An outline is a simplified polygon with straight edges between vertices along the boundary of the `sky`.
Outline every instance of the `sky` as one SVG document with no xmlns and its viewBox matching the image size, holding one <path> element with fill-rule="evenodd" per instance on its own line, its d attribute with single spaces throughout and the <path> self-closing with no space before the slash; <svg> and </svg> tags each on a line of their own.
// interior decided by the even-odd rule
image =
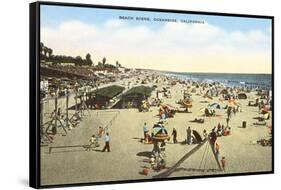
<svg viewBox="0 0 281 190">
<path fill-rule="evenodd" d="M 121 10 L 75 7 L 47 5 L 41 5 L 41 15 L 40 19 L 41 27 L 41 41 L 48 47 L 53 48 L 53 54 L 59 55 L 84 56 L 90 52 L 93 61 L 96 65 L 105 56 L 108 63 L 115 64 L 116 61 L 129 68 L 139 68 L 154 69 L 166 71 L 185 72 L 236 73 L 271 73 L 271 19 L 237 17 L 189 14 Z M 178 22 L 157 21 L 153 20 L 158 18 L 175 20 Z M 149 18 L 150 21 L 136 20 L 136 17 L 140 17 Z M 182 20 L 189 21 L 195 21 L 198 23 L 191 23 L 181 22 Z M 131 17 L 134 19 L 120 19 L 120 17 L 125 18 Z"/>
</svg>

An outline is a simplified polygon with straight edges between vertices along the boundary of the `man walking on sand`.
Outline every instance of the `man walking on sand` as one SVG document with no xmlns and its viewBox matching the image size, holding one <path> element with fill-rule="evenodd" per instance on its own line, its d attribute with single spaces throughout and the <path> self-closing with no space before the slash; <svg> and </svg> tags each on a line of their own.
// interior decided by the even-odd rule
<svg viewBox="0 0 281 190">
<path fill-rule="evenodd" d="M 105 152 L 106 149 L 109 153 L 110 151 L 110 139 L 108 131 L 105 136 L 105 145 L 102 151 L 103 152 Z"/>
<path fill-rule="evenodd" d="M 217 138 L 217 136 L 215 130 L 215 126 L 212 130 L 213 131 L 209 134 L 209 138 L 211 146 L 215 152 L 215 145 Z"/>
<path fill-rule="evenodd" d="M 172 137 L 173 135 L 173 143 L 176 144 L 177 142 L 177 132 L 175 128 L 174 127 L 171 135 Z"/>
</svg>

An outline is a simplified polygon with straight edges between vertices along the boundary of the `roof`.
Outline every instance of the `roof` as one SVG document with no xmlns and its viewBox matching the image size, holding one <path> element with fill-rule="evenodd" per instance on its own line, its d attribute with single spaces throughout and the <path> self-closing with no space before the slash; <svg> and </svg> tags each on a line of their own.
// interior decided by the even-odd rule
<svg viewBox="0 0 281 190">
<path fill-rule="evenodd" d="M 105 98 L 111 99 L 121 93 L 122 93 L 122 91 L 126 88 L 117 85 L 114 85 L 106 87 L 99 89 L 98 89 L 95 91 L 93 92 L 97 95 L 96 96 L 106 97 Z"/>
<path fill-rule="evenodd" d="M 150 96 L 152 91 L 153 91 L 153 88 L 145 86 L 136 86 L 138 87 L 134 87 L 129 90 L 125 93 L 124 92 L 124 96 L 139 95 L 148 97 Z"/>
</svg>

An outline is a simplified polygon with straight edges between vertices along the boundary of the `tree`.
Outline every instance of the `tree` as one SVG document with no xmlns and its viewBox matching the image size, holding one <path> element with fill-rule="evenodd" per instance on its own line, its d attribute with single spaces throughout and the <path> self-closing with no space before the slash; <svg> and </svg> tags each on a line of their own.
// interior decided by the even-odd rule
<svg viewBox="0 0 281 190">
<path fill-rule="evenodd" d="M 81 66 L 83 63 L 83 61 L 81 56 L 77 56 L 75 59 L 75 65 L 78 66 L 76 65 Z"/>
<path fill-rule="evenodd" d="M 51 57 L 53 53 L 53 50 L 50 48 L 48 49 L 49 57 Z"/>
<path fill-rule="evenodd" d="M 42 54 L 44 46 L 44 45 L 41 41 L 40 43 L 40 54 Z"/>
<path fill-rule="evenodd" d="M 47 52 L 47 47 L 43 46 L 42 51 L 44 56 L 46 56 Z"/>
<path fill-rule="evenodd" d="M 46 57 L 50 57 L 50 48 L 46 47 L 45 48 L 45 53 Z"/>
<path fill-rule="evenodd" d="M 102 68 L 102 64 L 99 60 L 98 64 L 98 68 Z"/>
<path fill-rule="evenodd" d="M 106 59 L 105 56 L 102 60 L 102 63 L 103 69 L 106 63 Z"/>
<path fill-rule="evenodd" d="M 92 59 L 91 61 L 91 56 L 88 52 L 86 55 L 86 64 L 90 66 L 93 64 Z"/>
</svg>

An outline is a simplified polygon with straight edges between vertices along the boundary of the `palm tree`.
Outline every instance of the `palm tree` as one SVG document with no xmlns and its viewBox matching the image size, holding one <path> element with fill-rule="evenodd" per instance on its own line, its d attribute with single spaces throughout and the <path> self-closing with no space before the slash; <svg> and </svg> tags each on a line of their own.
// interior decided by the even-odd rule
<svg viewBox="0 0 281 190">
<path fill-rule="evenodd" d="M 41 41 L 40 43 L 40 54 L 42 54 L 44 46 L 44 45 Z"/>
<path fill-rule="evenodd" d="M 46 47 L 46 56 L 49 57 L 49 52 L 50 48 Z"/>
<path fill-rule="evenodd" d="M 47 51 L 48 48 L 44 46 L 43 45 L 42 52 L 43 50 L 43 55 L 46 56 L 48 49 Z"/>
<path fill-rule="evenodd" d="M 50 58 L 52 55 L 53 51 L 50 47 L 48 50 L 49 56 Z"/>
<path fill-rule="evenodd" d="M 105 56 L 102 60 L 102 65 L 104 69 L 106 63 L 106 59 Z"/>
</svg>

